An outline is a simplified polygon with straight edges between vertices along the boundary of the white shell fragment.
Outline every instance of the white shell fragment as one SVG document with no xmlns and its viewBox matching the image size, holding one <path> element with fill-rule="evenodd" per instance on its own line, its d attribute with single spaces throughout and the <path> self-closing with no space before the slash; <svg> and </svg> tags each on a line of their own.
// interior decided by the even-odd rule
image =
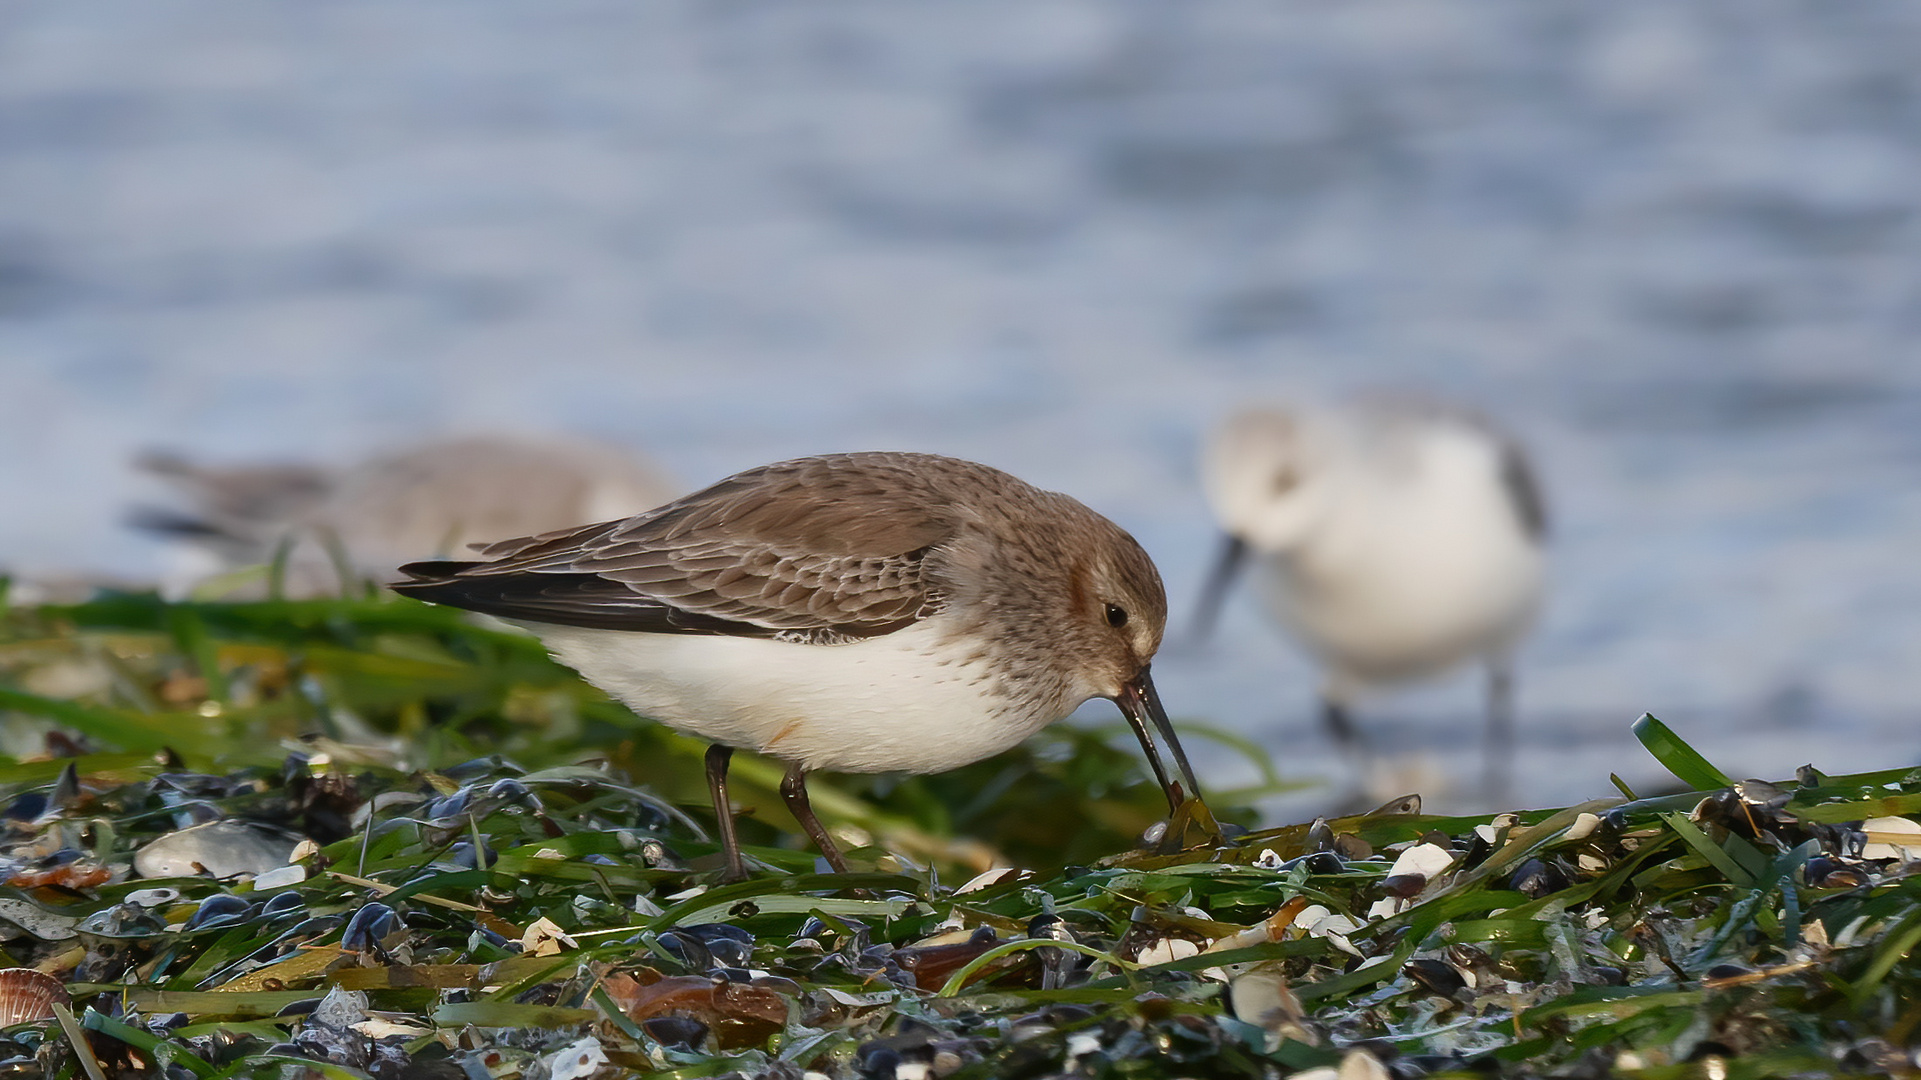
<svg viewBox="0 0 1921 1080">
<path fill-rule="evenodd" d="M 599 1041 L 594 1036 L 587 1036 L 557 1051 L 547 1062 L 549 1072 L 553 1080 L 575 1080 L 590 1075 L 608 1063 L 608 1059 Z"/>
<path fill-rule="evenodd" d="M 1034 876 L 1030 871 L 1015 868 L 1001 867 L 994 867 L 977 875 L 956 889 L 956 893 L 961 894 L 977 891 L 1008 881 L 1015 881 Z"/>
<path fill-rule="evenodd" d="M 1258 1026 L 1269 1033 L 1269 1049 L 1278 1046 L 1283 1031 L 1301 1039 L 1306 1037 L 1301 1026 L 1304 1011 L 1276 965 L 1266 964 L 1257 967 L 1237 977 L 1229 984 L 1228 997 L 1235 1016 L 1244 1022 Z"/>
<path fill-rule="evenodd" d="M 29 901 L 11 898 L 0 898 L 0 920 L 17 926 L 33 937 L 46 941 L 66 940 L 76 936 L 79 919 L 45 910 Z"/>
<path fill-rule="evenodd" d="M 1870 841 L 1863 847 L 1862 857 L 1869 860 L 1884 859 L 1898 859 L 1909 860 L 1921 858 L 1921 825 L 1907 818 L 1890 816 L 1870 819 L 1862 823 L 1862 830 Z"/>
<path fill-rule="evenodd" d="M 1563 833 L 1563 840 L 1579 840 L 1584 839 L 1595 833 L 1602 825 L 1602 819 L 1595 814 L 1584 812 L 1577 816 L 1576 821 Z"/>
<path fill-rule="evenodd" d="M 1452 851 L 1432 843 L 1422 843 L 1411 846 L 1402 852 L 1388 872 L 1388 877 L 1417 874 L 1430 880 L 1445 872 L 1454 862 L 1455 856 Z"/>
<path fill-rule="evenodd" d="M 1143 965 L 1156 965 L 1197 955 L 1201 952 L 1200 946 L 1189 940 L 1169 937 L 1158 940 L 1141 951 L 1135 961 Z"/>
<path fill-rule="evenodd" d="M 1445 873 L 1454 863 L 1455 855 L 1448 849 L 1432 843 L 1413 844 L 1402 851 L 1381 883 L 1389 895 L 1373 904 L 1367 913 L 1370 919 L 1387 917 L 1396 914 L 1429 888 L 1434 879 Z"/>
<path fill-rule="evenodd" d="M 287 865 L 259 875 L 253 880 L 253 888 L 255 892 L 277 889 L 303 882 L 307 876 L 306 867 L 298 865 Z"/>
<path fill-rule="evenodd" d="M 364 992 L 346 990 L 336 986 L 326 994 L 311 1015 L 312 1022 L 342 1031 L 351 1030 L 352 1026 L 367 1019 L 368 997 Z"/>
<path fill-rule="evenodd" d="M 1363 1050 L 1350 1050 L 1343 1058 L 1338 1071 L 1339 1080 L 1390 1080 L 1390 1074 L 1380 1060 Z"/>
<path fill-rule="evenodd" d="M 352 1024 L 351 1028 L 354 1032 L 375 1040 L 398 1037 L 413 1038 L 433 1034 L 433 1029 L 418 1024 L 378 1017 Z"/>
<path fill-rule="evenodd" d="M 223 820 L 206 823 L 161 836 L 135 853 L 134 868 L 141 877 L 190 877 L 204 874 L 223 880 L 243 874 L 259 875 L 286 865 L 295 846 L 295 839 L 275 831 L 240 821 Z"/>
<path fill-rule="evenodd" d="M 1327 907 L 1317 904 L 1305 908 L 1296 915 L 1295 926 L 1310 936 L 1324 938 L 1337 950 L 1356 957 L 1362 956 L 1360 950 L 1349 942 L 1347 935 L 1358 929 L 1360 925 L 1346 915 L 1331 912 Z"/>
</svg>

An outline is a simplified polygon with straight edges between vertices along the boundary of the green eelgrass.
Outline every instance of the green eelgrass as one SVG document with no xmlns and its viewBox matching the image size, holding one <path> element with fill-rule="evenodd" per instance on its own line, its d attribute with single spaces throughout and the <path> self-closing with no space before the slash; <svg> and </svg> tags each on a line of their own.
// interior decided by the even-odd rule
<svg viewBox="0 0 1921 1080">
<path fill-rule="evenodd" d="M 849 1076 L 873 1045 L 962 1074 L 1274 1075 L 1337 1062 L 1359 1042 L 1436 1074 L 1817 1075 L 1884 1070 L 1921 1026 L 1921 883 L 1898 861 L 1863 862 L 1851 854 L 1849 822 L 1921 810 L 1921 775 L 1907 769 L 1782 783 L 1772 799 L 1731 791 L 1726 776 L 1651 716 L 1633 728 L 1649 751 L 1693 793 L 1525 812 L 1489 831 L 1487 818 L 1380 812 L 1327 822 L 1353 859 L 1301 859 L 1315 835 L 1304 824 L 1265 829 L 1228 848 L 1162 854 L 1133 846 L 1161 809 L 1132 748 L 1075 727 L 957 773 L 908 780 L 824 778 L 815 805 L 855 846 L 856 875 L 825 876 L 778 807 L 778 765 L 741 756 L 736 792 L 757 877 L 714 888 L 699 745 L 632 717 L 544 657 L 536 643 L 418 603 L 364 599 L 182 605 L 131 594 L 73 606 L 7 610 L 0 626 L 0 706 L 18 747 L 23 726 L 59 730 L 83 755 L 49 762 L 0 757 L 0 795 L 18 809 L 8 851 L 23 874 L 61 845 L 111 869 L 182 820 L 183 792 L 198 812 L 281 823 L 324 840 L 304 880 L 262 894 L 201 878 L 59 887 L 17 875 L 0 892 L 0 916 L 30 929 L 4 946 L 11 961 L 72 973 L 76 1020 L 107 1067 L 162 1061 L 201 1078 L 298 1070 L 286 1042 L 309 1023 L 295 1006 L 337 987 L 361 993 L 395 1031 L 385 1052 L 420 1060 L 485 1052 L 501 1077 L 592 1033 L 615 1068 L 690 1076 L 796 1067 Z M 704 974 L 677 927 L 726 922 L 755 936 L 751 963 L 788 1018 L 776 1024 L 708 1002 L 688 1006 L 710 1035 L 691 1047 L 625 1010 L 609 979 Z M 1416 841 L 1453 847 L 1456 865 L 1393 910 L 1374 914 L 1394 848 Z M 201 900 L 230 893 L 252 901 L 290 892 L 301 925 L 262 914 L 186 929 Z M 1296 1005 L 1238 1018 L 1221 981 L 1250 972 L 1286 983 Z M 1346 934 L 1250 931 L 1296 897 L 1351 920 Z M 972 953 L 919 974 L 935 952 L 891 952 L 953 926 L 995 931 Z M 374 902 L 393 909 L 396 929 L 374 949 L 341 950 L 345 919 Z M 1032 870 L 963 894 L 952 888 L 990 858 Z M 519 937 L 544 918 L 570 941 L 544 956 L 522 954 Z M 144 915 L 121 905 L 131 892 L 166 885 L 181 898 Z M 368 1076 L 368 1063 L 306 1062 L 321 1075 Z M 1067 940 L 1026 937 L 1044 914 Z M 30 815 L 69 768 L 67 795 Z"/>
</svg>

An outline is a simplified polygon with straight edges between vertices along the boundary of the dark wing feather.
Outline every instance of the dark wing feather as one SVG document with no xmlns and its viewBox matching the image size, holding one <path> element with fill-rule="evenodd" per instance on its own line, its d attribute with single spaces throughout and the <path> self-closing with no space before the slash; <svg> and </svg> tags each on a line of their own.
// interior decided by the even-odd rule
<svg viewBox="0 0 1921 1080">
<path fill-rule="evenodd" d="M 403 593 L 505 617 L 609 629 L 778 637 L 816 641 L 849 640 L 893 632 L 939 610 L 943 595 L 924 575 L 927 552 L 952 534 L 954 523 L 946 500 L 896 497 L 918 474 L 904 455 L 846 455 L 789 462 L 750 471 L 639 517 L 492 544 L 479 551 L 491 561 L 416 563 L 401 568 L 416 580 L 393 586 Z"/>
</svg>

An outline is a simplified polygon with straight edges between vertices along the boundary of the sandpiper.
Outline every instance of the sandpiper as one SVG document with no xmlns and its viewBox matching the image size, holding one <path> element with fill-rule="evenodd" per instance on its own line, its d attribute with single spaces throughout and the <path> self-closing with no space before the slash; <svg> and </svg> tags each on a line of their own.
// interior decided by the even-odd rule
<svg viewBox="0 0 1921 1080">
<path fill-rule="evenodd" d="M 482 560 L 420 562 L 401 567 L 413 580 L 392 586 L 401 593 L 506 618 L 537 633 L 555 657 L 640 714 L 712 742 L 705 762 L 730 880 L 746 875 L 727 796 L 726 770 L 734 748 L 750 749 L 788 763 L 781 795 L 831 866 L 845 873 L 845 859 L 810 809 L 804 779 L 810 770 L 929 773 L 952 769 L 1003 751 L 1097 696 L 1115 700 L 1135 731 L 1172 810 L 1197 791 L 1192 771 L 1148 676 L 1166 621 L 1165 593 L 1154 563 L 1128 533 L 1072 498 L 1041 490 L 988 466 L 927 454 L 872 452 L 811 457 L 753 468 L 639 516 L 481 546 Z M 1186 788 L 1168 778 L 1149 725 L 1166 741 Z"/>
<path fill-rule="evenodd" d="M 466 542 L 541 531 L 637 512 L 664 502 L 683 490 L 623 448 L 551 438 L 477 436 L 450 438 L 383 453 L 341 468 L 297 464 L 229 467 L 205 467 L 168 454 L 147 454 L 137 464 L 171 483 L 188 502 L 187 510 L 142 508 L 133 515 L 136 525 L 183 541 L 180 566 L 168 591 L 179 592 L 218 575 L 271 562 L 284 544 L 282 591 L 296 597 L 334 594 L 367 580 L 384 584 L 404 561 L 465 550 Z"/>
<path fill-rule="evenodd" d="M 1512 654 L 1537 616 L 1543 594 L 1545 517 L 1539 486 L 1518 445 L 1477 416 L 1432 402 L 1380 398 L 1340 410 L 1256 409 L 1233 416 L 1217 429 L 1205 450 L 1205 493 L 1229 539 L 1202 596 L 1197 622 L 1204 634 L 1231 579 L 1250 548 L 1258 556 L 1258 585 L 1269 610 L 1326 669 L 1321 706 L 1325 724 L 1342 748 L 1365 759 L 1365 747 L 1348 715 L 1356 696 L 1372 688 L 1435 675 L 1478 657 L 1488 668 L 1486 780 L 1496 798 L 1505 794 L 1512 750 Z"/>
</svg>

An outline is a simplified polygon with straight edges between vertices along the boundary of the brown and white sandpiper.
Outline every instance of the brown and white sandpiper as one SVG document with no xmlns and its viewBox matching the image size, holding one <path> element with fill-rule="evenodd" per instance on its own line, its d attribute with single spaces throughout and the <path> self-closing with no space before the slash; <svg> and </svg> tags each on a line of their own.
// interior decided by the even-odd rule
<svg viewBox="0 0 1921 1080">
<path fill-rule="evenodd" d="M 746 875 L 727 799 L 726 771 L 734 748 L 749 748 L 789 764 L 781 792 L 793 813 L 837 872 L 846 862 L 809 807 L 804 781 L 809 770 L 929 773 L 952 769 L 1006 750 L 1095 696 L 1115 700 L 1128 719 L 1173 810 L 1185 796 L 1161 762 L 1149 725 L 1167 742 L 1189 795 L 1198 795 L 1194 776 L 1148 675 L 1167 620 L 1164 589 L 1155 566 L 1131 535 L 1080 503 L 984 465 L 928 454 L 872 452 L 811 457 L 754 468 L 638 516 L 484 546 L 479 561 L 413 562 L 396 591 L 520 622 L 540 636 L 553 655 L 641 715 L 711 741 L 707 767 L 730 879 Z"/>
</svg>

